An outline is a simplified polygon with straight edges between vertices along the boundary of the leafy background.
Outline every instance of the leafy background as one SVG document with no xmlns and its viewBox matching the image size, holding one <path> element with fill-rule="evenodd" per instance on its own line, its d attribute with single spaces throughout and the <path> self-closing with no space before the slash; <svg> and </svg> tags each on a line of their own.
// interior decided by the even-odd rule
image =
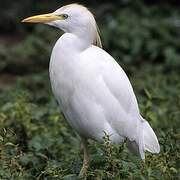
<svg viewBox="0 0 180 180">
<path fill-rule="evenodd" d="M 124 144 L 111 146 L 107 137 L 105 137 L 104 143 L 100 144 L 96 142 L 90 141 L 89 147 L 91 154 L 91 166 L 88 172 L 87 179 L 165 179 L 179 179 L 180 175 L 180 132 L 180 47 L 180 5 L 179 1 L 175 0 L 170 1 L 166 0 L 138 1 L 129 0 L 101 1 L 92 1 L 79 1 L 89 7 L 94 13 L 100 27 L 103 44 L 104 49 L 108 51 L 114 57 L 127 73 L 132 83 L 137 96 L 142 115 L 150 122 L 158 137 L 161 147 L 161 153 L 158 155 L 146 154 L 146 163 L 142 162 L 136 157 L 128 152 Z M 25 1 L 22 0 L 16 1 L 7 0 L 1 4 L 0 11 L 0 179 L 4 180 L 9 179 L 22 180 L 27 179 L 66 179 L 64 180 L 76 179 L 82 163 L 83 155 L 79 140 L 75 133 L 66 122 L 60 112 L 51 91 L 48 74 L 48 66 L 50 54 L 53 46 L 58 37 L 63 33 L 59 30 L 42 25 L 36 25 L 36 26 L 21 24 L 20 20 L 30 15 L 50 12 L 65 4 L 71 3 L 73 1 L 65 1 L 49 0 L 37 1 L 33 0 Z"/>
</svg>

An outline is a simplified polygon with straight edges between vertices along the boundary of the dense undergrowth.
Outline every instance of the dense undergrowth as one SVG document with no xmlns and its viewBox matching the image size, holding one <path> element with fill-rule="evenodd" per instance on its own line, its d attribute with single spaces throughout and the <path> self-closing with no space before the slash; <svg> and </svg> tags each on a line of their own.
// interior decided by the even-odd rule
<svg viewBox="0 0 180 180">
<path fill-rule="evenodd" d="M 82 154 L 79 141 L 72 129 L 67 124 L 60 112 L 54 98 L 51 96 L 49 84 L 47 85 L 48 76 L 44 73 L 40 75 L 35 75 L 19 78 L 17 85 L 2 93 L 0 99 L 0 106 L 1 110 L 0 117 L 1 134 L 0 139 L 0 151 L 1 155 L 0 164 L 0 178 L 3 179 L 61 179 L 76 179 L 78 173 L 82 164 Z M 145 65 L 138 70 L 133 71 L 134 76 L 131 79 L 135 88 L 136 93 L 138 97 L 142 114 L 150 123 L 156 132 L 161 145 L 161 153 L 158 155 L 147 154 L 145 163 L 141 162 L 138 158 L 129 153 L 126 148 L 123 148 L 124 145 L 114 146 L 110 146 L 107 139 L 104 144 L 99 144 L 95 142 L 90 142 L 90 151 L 92 155 L 91 167 L 88 173 L 88 179 L 166 179 L 177 179 L 179 175 L 179 163 L 180 153 L 179 155 L 180 146 L 179 142 L 180 136 L 179 132 L 180 100 L 180 90 L 179 77 L 173 72 L 167 75 L 161 71 L 162 68 L 158 66 Z"/>
<path fill-rule="evenodd" d="M 106 14 L 104 19 L 99 15 L 101 33 L 102 33 L 104 48 L 114 56 L 126 71 L 132 83 L 139 102 L 140 109 L 143 115 L 149 122 L 157 134 L 161 147 L 161 153 L 158 155 L 146 154 L 146 163 L 142 162 L 139 158 L 129 153 L 125 145 L 110 145 L 107 137 L 105 137 L 104 145 L 90 140 L 89 147 L 91 154 L 91 165 L 86 179 L 118 179 L 153 179 L 173 180 L 179 178 L 180 174 L 180 127 L 179 123 L 180 119 L 180 57 L 179 50 L 180 46 L 179 21 L 180 14 L 178 8 L 173 7 L 149 6 L 139 3 L 128 2 L 121 5 L 120 11 L 115 7 Z M 19 74 L 14 83 L 7 88 L 0 89 L 0 179 L 4 180 L 11 179 L 18 180 L 31 179 L 64 180 L 77 179 L 82 163 L 83 155 L 78 137 L 66 122 L 51 92 L 48 75 L 48 71 L 47 67 L 51 50 L 56 39 L 60 36 L 60 31 L 39 25 L 34 29 L 33 34 L 28 35 L 23 41 L 12 46 L 0 44 L 0 73 L 6 73 Z"/>
</svg>

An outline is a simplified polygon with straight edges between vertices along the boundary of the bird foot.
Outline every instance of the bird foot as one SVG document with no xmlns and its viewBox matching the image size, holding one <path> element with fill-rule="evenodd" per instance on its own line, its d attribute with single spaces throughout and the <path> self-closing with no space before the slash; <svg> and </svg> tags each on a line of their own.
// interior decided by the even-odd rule
<svg viewBox="0 0 180 180">
<path fill-rule="evenodd" d="M 88 163 L 83 163 L 83 165 L 80 171 L 79 176 L 80 179 L 86 179 L 88 167 L 89 167 L 89 163 L 87 162 Z"/>
</svg>

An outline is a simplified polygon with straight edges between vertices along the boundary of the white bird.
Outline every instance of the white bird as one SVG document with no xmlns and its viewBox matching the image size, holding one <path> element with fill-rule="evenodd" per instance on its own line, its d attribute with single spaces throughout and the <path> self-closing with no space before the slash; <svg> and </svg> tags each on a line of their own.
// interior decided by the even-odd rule
<svg viewBox="0 0 180 180">
<path fill-rule="evenodd" d="M 102 49 L 100 37 L 98 33 L 98 29 L 93 14 L 84 6 L 77 4 L 71 4 L 62 7 L 52 13 L 30 17 L 23 20 L 22 22 L 35 23 L 42 23 L 57 27 L 65 32 L 58 40 L 54 47 L 51 55 L 49 71 L 51 84 L 53 92 L 68 122 L 71 126 L 81 137 L 84 149 L 84 160 L 80 175 L 83 176 L 86 174 L 89 163 L 89 154 L 87 148 L 87 140 L 90 138 L 102 142 L 105 132 L 109 135 L 112 143 L 121 143 L 127 139 L 129 143 L 129 147 L 135 149 L 139 154 L 142 159 L 145 159 L 145 152 L 146 150 L 152 153 L 159 153 L 160 149 L 156 135 L 149 124 L 140 114 L 136 98 L 129 80 L 124 71 L 111 55 Z"/>
</svg>

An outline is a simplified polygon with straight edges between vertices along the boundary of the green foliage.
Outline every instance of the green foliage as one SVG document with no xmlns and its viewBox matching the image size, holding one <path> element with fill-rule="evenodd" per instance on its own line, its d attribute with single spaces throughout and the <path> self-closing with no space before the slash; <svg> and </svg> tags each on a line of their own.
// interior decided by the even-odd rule
<svg viewBox="0 0 180 180">
<path fill-rule="evenodd" d="M 143 64 L 145 62 L 160 63 L 164 63 L 166 68 L 169 69 L 175 68 L 179 69 L 180 65 L 180 60 L 179 50 L 180 44 L 179 39 L 180 35 L 179 26 L 180 11 L 170 6 L 166 8 L 162 6 L 153 5 L 151 6 L 144 5 L 143 3 L 132 2 L 124 6 L 116 11 L 110 16 L 106 16 L 105 26 L 102 27 L 102 34 L 104 38 L 106 48 L 111 51 L 114 56 L 121 62 L 131 65 Z"/>
<path fill-rule="evenodd" d="M 139 158 L 129 153 L 125 145 L 111 145 L 107 133 L 104 137 L 104 143 L 100 144 L 96 142 L 90 141 L 89 147 L 91 154 L 91 165 L 86 179 L 143 179 L 148 179 L 157 180 L 162 179 L 169 180 L 178 179 L 180 175 L 180 128 L 179 124 L 180 112 L 180 84 L 179 80 L 180 76 L 179 70 L 180 66 L 179 55 L 180 40 L 179 25 L 180 13 L 178 8 L 156 5 L 146 5 L 141 1 L 123 0 L 116 3 L 108 12 L 97 9 L 99 23 L 105 48 L 115 57 L 128 73 L 138 99 L 140 107 L 143 117 L 147 119 L 157 134 L 161 147 L 161 153 L 158 155 L 146 154 L 146 162 L 141 162 Z M 5 44 L 0 44 L 0 72 L 22 74 L 23 76 L 16 78 L 12 78 L 15 82 L 8 88 L 0 82 L 0 179 L 4 180 L 9 179 L 22 180 L 27 179 L 45 179 L 50 180 L 63 179 L 65 180 L 76 179 L 82 164 L 83 155 L 78 138 L 65 121 L 52 95 L 47 72 L 50 53 L 55 41 L 60 35 L 59 30 L 39 25 L 34 28 L 32 33 L 23 40 L 13 45 Z M 14 27 L 22 16 L 20 12 L 18 21 L 13 15 L 11 20 L 16 24 L 4 27 L 5 31 L 10 27 Z M 23 1 L 28 7 L 33 5 Z M 5 18 L 8 12 L 2 11 Z M 32 29 L 27 24 L 26 29 Z M 12 2 L 10 9 L 15 6 Z"/>
<path fill-rule="evenodd" d="M 10 46 L 5 44 L 0 46 L 0 60 L 1 58 L 0 67 L 0 72 L 3 71 L 7 71 L 13 73 L 19 74 L 23 74 L 29 72 L 38 72 L 48 67 L 49 57 L 49 55 L 52 49 L 55 40 L 56 38 L 57 40 L 60 35 L 59 31 L 58 31 L 54 29 L 49 29 L 49 28 L 42 25 L 38 26 L 37 25 L 36 31 L 34 34 L 30 35 L 24 40 L 20 43 L 18 43 L 10 47 L 8 47 Z"/>
<path fill-rule="evenodd" d="M 0 97 L 0 155 L 0 178 L 3 179 L 68 179 L 76 179 L 82 164 L 83 153 L 80 149 L 80 144 L 78 139 L 72 130 L 60 114 L 58 107 L 51 95 L 49 86 L 47 83 L 47 74 L 42 74 L 37 76 L 26 76 L 18 80 L 18 84 L 11 88 L 7 91 L 2 93 Z M 96 142 L 91 141 L 89 146 L 91 154 L 91 165 L 87 175 L 88 179 L 177 179 L 179 175 L 180 142 L 180 129 L 179 124 L 180 106 L 179 102 L 180 98 L 179 94 L 180 90 L 179 77 L 175 72 L 167 75 L 162 73 L 160 69 L 149 64 L 140 69 L 136 69 L 132 73 L 136 75 L 131 79 L 138 95 L 142 114 L 150 123 L 155 130 L 161 145 L 161 153 L 158 155 L 146 154 L 146 163 L 142 162 L 135 156 L 128 152 L 125 145 L 111 145 L 107 134 L 105 137 L 104 144 L 100 144 Z M 157 77 L 150 75 L 157 73 Z"/>
<path fill-rule="evenodd" d="M 95 7 L 94 10 L 98 15 L 97 20 L 100 27 L 104 48 L 108 50 L 119 62 L 125 65 L 128 70 L 130 65 L 131 66 L 143 65 L 144 63 L 149 62 L 156 64 L 159 63 L 164 64 L 164 68 L 168 71 L 174 69 L 178 70 L 180 66 L 180 57 L 179 52 L 180 42 L 179 40 L 180 36 L 179 25 L 180 13 L 179 9 L 171 6 L 167 6 L 154 5 L 148 6 L 140 1 L 136 2 L 132 1 L 123 1 L 116 6 L 112 6 L 109 11 L 99 11 Z M 23 40 L 22 41 L 11 46 L 5 44 L 0 46 L 0 72 L 8 71 L 17 73 L 34 72 L 47 68 L 49 59 L 49 55 L 55 42 L 61 34 L 60 30 L 56 30 L 53 28 L 46 27 L 45 25 L 38 25 L 34 27 L 33 33 Z M 29 28 L 33 26 L 21 24 L 21 26 Z"/>
</svg>

